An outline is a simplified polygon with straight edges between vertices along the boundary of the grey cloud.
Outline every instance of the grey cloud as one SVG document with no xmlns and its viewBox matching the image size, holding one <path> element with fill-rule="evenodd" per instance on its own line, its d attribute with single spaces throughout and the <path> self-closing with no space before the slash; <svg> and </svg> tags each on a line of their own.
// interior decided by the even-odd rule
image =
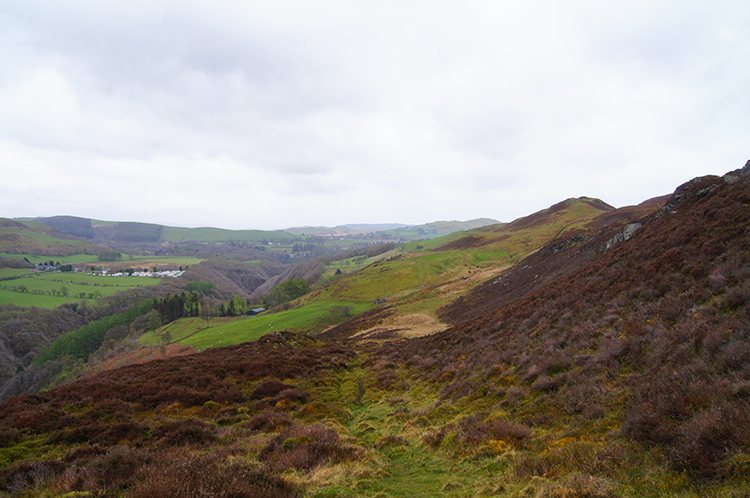
<svg viewBox="0 0 750 498">
<path fill-rule="evenodd" d="M 523 120 L 518 113 L 498 111 L 494 113 L 489 112 L 476 116 L 470 116 L 447 123 L 448 128 L 455 138 L 456 145 L 471 154 L 483 157 L 501 160 L 511 160 L 523 145 L 523 135 L 524 131 Z"/>
<path fill-rule="evenodd" d="M 13 165 L 0 200 L 0 215 L 71 214 L 174 223 L 230 226 L 275 228 L 303 224 L 398 221 L 407 223 L 485 216 L 507 221 L 571 196 L 588 195 L 613 203 L 632 203 L 661 194 L 695 174 L 720 173 L 745 163 L 749 146 L 750 38 L 746 29 L 750 7 L 739 1 L 706 6 L 672 1 L 618 2 L 463 3 L 345 2 L 219 2 L 158 0 L 42 2 L 32 0 L 8 5 L 0 16 L 0 158 Z M 48 204 L 29 203 L 16 169 L 57 176 L 64 185 L 118 185 L 116 195 L 89 188 L 68 198 L 54 190 L 37 192 Z M 153 185 L 175 185 L 156 194 L 137 181 L 147 176 Z M 199 196 L 206 206 L 198 212 L 190 208 Z"/>
</svg>

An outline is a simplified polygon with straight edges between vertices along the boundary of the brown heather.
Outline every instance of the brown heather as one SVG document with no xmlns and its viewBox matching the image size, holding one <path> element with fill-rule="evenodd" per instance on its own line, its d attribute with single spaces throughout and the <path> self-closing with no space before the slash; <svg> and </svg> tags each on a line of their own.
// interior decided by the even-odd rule
<svg viewBox="0 0 750 498">
<path fill-rule="evenodd" d="M 515 266 L 513 270 L 480 286 L 440 311 L 444 319 L 453 322 L 453 327 L 436 335 L 386 347 L 387 357 L 421 371 L 423 378 L 448 381 L 440 393 L 445 399 L 469 396 L 484 385 L 493 390 L 508 383 L 518 386 L 504 391 L 508 403 L 503 406 L 528 425 L 554 426 L 563 414 L 575 420 L 594 420 L 621 409 L 621 436 L 663 448 L 673 466 L 698 476 L 715 477 L 727 472 L 727 459 L 737 452 L 750 450 L 750 258 L 750 183 L 745 176 L 733 185 L 717 177 L 702 177 L 678 188 L 661 210 L 634 219 L 632 207 L 618 220 L 615 212 L 602 215 L 615 224 L 603 226 L 598 218 L 576 233 L 565 235 Z M 606 243 L 629 222 L 643 223 L 633 238 L 605 251 Z M 533 399 L 533 407 L 521 401 Z"/>
</svg>

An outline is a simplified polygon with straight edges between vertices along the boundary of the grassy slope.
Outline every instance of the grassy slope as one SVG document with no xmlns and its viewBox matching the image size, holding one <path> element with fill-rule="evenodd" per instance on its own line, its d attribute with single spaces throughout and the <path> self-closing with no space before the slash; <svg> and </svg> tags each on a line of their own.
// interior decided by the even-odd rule
<svg viewBox="0 0 750 498">
<path fill-rule="evenodd" d="M 96 252 L 104 248 L 83 240 L 73 240 L 58 231 L 40 223 L 30 222 L 26 224 L 7 219 L 0 218 L 0 252 L 19 254 L 55 255 L 69 255 L 87 252 Z"/>
<path fill-rule="evenodd" d="M 80 254 L 60 256 L 43 256 L 27 254 L 9 253 L 0 253 L 0 257 L 5 257 L 19 259 L 27 259 L 32 263 L 36 263 L 40 264 L 52 259 L 57 263 L 66 264 L 89 263 L 93 263 L 98 261 L 98 257 L 93 254 Z"/>
<path fill-rule="evenodd" d="M 209 348 L 237 344 L 255 340 L 264 335 L 275 331 L 282 330 L 318 332 L 351 316 L 366 311 L 372 306 L 366 304 L 346 301 L 328 301 L 272 314 L 263 314 L 251 317 L 233 318 L 210 318 L 210 327 L 207 328 L 205 318 L 189 318 L 181 319 L 157 330 L 143 335 L 138 341 L 144 345 L 157 345 L 166 342 L 176 343 L 202 350 Z"/>
<path fill-rule="evenodd" d="M 573 199 L 562 208 L 550 213 L 537 213 L 538 219 L 534 224 L 511 230 L 513 224 L 495 226 L 497 231 L 484 233 L 475 231 L 463 232 L 444 238 L 405 244 L 405 250 L 414 252 L 401 254 L 389 260 L 372 264 L 349 276 L 333 283 L 304 297 L 302 302 L 316 302 L 334 298 L 360 302 L 371 302 L 378 299 L 388 298 L 389 304 L 408 305 L 410 312 L 420 311 L 433 313 L 437 306 L 445 305 L 445 297 L 439 290 L 449 284 L 458 284 L 477 271 L 486 273 L 485 279 L 547 243 L 554 237 L 603 211 L 599 208 L 581 200 Z M 455 244 L 456 250 L 437 250 L 451 242 L 479 237 L 483 240 L 478 249 L 466 244 Z M 465 286 L 458 286 L 461 293 L 465 290 Z"/>
<path fill-rule="evenodd" d="M 247 319 L 231 325 L 231 330 L 215 327 L 199 331 L 187 337 L 177 334 L 172 337 L 173 342 L 200 349 L 239 343 L 255 339 L 270 330 L 269 323 L 276 330 L 310 331 L 317 332 L 343 321 L 347 318 L 373 308 L 376 302 L 384 300 L 395 309 L 397 315 L 425 314 L 434 318 L 438 308 L 466 292 L 475 285 L 490 278 L 544 243 L 567 227 L 602 211 L 586 203 L 576 200 L 547 216 L 542 216 L 535 225 L 514 232 L 500 240 L 476 250 L 457 250 L 407 253 L 400 248 L 375 258 L 359 257 L 333 263 L 322 279 L 332 278 L 336 268 L 346 275 L 302 297 L 294 305 L 294 309 Z M 161 340 L 153 334 L 143 338 L 144 343 L 154 344 Z M 403 324 L 393 327 L 404 330 Z"/>
<path fill-rule="evenodd" d="M 499 250 L 512 251 L 524 255 L 540 247 L 565 231 L 574 229 L 588 219 L 608 210 L 586 198 L 566 200 L 548 209 L 510 223 L 487 226 L 466 232 L 455 233 L 447 236 L 427 241 L 412 242 L 405 246 L 410 250 L 437 250 L 449 248 L 482 248 L 482 250 Z"/>
<path fill-rule="evenodd" d="M 505 261 L 506 253 L 498 252 L 446 252 L 402 256 L 396 259 L 373 263 L 347 277 L 334 282 L 303 297 L 294 304 L 296 308 L 243 319 L 229 325 L 215 326 L 205 329 L 205 322 L 194 320 L 195 330 L 187 337 L 181 333 L 173 334 L 171 341 L 199 349 L 239 343 L 256 339 L 271 330 L 283 330 L 319 332 L 348 318 L 373 308 L 375 300 L 386 299 L 405 313 L 433 313 L 437 308 L 445 303 L 438 289 L 449 282 L 462 282 L 460 278 L 470 271 L 477 271 L 476 266 L 481 265 L 488 269 L 499 268 L 498 263 Z M 143 344 L 158 344 L 164 329 L 142 336 Z"/>
<path fill-rule="evenodd" d="M 453 233 L 466 231 L 493 224 L 497 224 L 496 220 L 483 218 L 481 219 L 460 222 L 462 221 L 440 221 L 403 228 L 394 229 L 378 232 L 378 236 L 388 237 L 394 240 L 403 240 L 410 241 L 436 238 L 445 236 Z"/>
</svg>

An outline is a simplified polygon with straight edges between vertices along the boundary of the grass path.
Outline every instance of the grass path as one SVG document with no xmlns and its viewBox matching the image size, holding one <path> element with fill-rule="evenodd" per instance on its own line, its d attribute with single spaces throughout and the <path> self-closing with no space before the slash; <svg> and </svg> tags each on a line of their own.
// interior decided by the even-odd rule
<svg viewBox="0 0 750 498">
<path fill-rule="evenodd" d="M 354 409 L 352 418 L 347 428 L 354 436 L 360 438 L 370 446 L 378 448 L 386 464 L 380 471 L 378 479 L 359 482 L 352 496 L 363 497 L 429 497 L 440 496 L 462 498 L 488 496 L 496 496 L 504 489 L 500 483 L 502 466 L 494 456 L 483 458 L 465 458 L 448 451 L 431 449 L 419 440 L 421 430 L 399 416 L 400 409 L 405 408 L 403 403 L 393 404 L 383 398 Z M 413 399 L 409 404 L 412 409 L 422 403 Z"/>
</svg>

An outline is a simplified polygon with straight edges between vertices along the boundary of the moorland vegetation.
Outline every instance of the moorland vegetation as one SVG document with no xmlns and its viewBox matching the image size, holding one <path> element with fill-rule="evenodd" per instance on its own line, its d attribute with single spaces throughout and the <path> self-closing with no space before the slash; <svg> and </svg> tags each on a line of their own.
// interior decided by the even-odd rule
<svg viewBox="0 0 750 498">
<path fill-rule="evenodd" d="M 750 160 L 745 168 L 725 175 L 700 177 L 677 188 L 673 194 L 619 210 L 588 197 L 569 200 L 520 220 L 401 246 L 387 246 L 289 266 L 265 252 L 244 247 L 191 267 L 189 277 L 115 295 L 95 306 L 69 305 L 51 310 L 6 309 L 14 331 L 33 330 L 40 338 L 16 349 L 33 372 L 34 364 L 63 365 L 44 383 L 0 404 L 0 492 L 10 496 L 277 496 L 282 497 L 495 496 L 618 497 L 653 496 L 747 496 L 750 492 L 750 238 Z M 285 295 L 282 303 L 257 317 L 208 318 L 212 309 L 244 309 L 266 295 Z M 47 324 L 66 322 L 50 334 Z"/>
</svg>

